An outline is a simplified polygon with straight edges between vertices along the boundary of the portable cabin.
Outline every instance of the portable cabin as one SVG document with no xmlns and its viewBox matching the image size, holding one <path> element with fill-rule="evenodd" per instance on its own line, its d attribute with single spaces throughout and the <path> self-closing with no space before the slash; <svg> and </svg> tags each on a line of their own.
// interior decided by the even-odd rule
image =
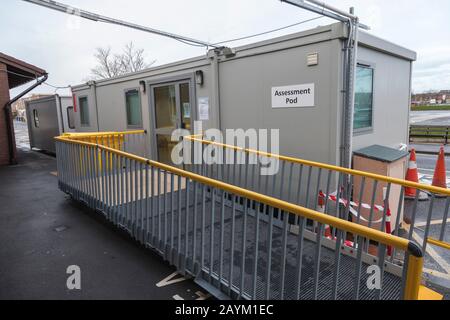
<svg viewBox="0 0 450 320">
<path fill-rule="evenodd" d="M 206 55 L 151 68 L 143 71 L 110 79 L 95 81 L 73 87 L 74 100 L 77 104 L 75 115 L 76 132 L 144 130 L 148 132 L 148 156 L 156 160 L 167 162 L 171 151 L 170 134 L 175 128 L 190 128 L 193 120 L 202 120 L 204 130 L 210 128 L 229 129 L 280 129 L 280 154 L 336 165 L 340 164 L 340 150 L 342 146 L 343 100 L 343 48 L 347 41 L 348 30 L 342 22 L 243 46 L 230 50 L 212 50 Z M 360 32 L 357 59 L 353 151 L 377 144 L 392 148 L 397 148 L 408 141 L 412 65 L 417 53 L 365 32 Z"/>
<path fill-rule="evenodd" d="M 56 153 L 55 146 L 54 137 L 69 132 L 75 132 L 75 116 L 74 109 L 71 97 L 65 97 L 57 95 L 54 95 L 26 102 L 26 113 L 30 143 L 30 147 L 52 153 Z"/>
</svg>

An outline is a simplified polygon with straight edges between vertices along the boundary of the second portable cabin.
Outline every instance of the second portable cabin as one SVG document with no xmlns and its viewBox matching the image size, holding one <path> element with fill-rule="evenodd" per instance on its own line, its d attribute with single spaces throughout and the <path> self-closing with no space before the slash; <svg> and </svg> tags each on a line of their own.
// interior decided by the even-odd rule
<svg viewBox="0 0 450 320">
<path fill-rule="evenodd" d="M 75 116 L 72 97 L 65 97 L 57 95 L 53 95 L 33 100 L 26 102 L 26 113 L 30 146 L 32 150 L 34 148 L 52 153 L 56 153 L 54 137 L 66 133 L 76 131 L 75 122 Z"/>
</svg>

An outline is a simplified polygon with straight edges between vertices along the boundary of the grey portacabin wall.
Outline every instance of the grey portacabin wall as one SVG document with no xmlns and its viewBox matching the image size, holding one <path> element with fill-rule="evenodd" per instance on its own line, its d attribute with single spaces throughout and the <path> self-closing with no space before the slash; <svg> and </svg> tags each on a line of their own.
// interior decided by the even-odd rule
<svg viewBox="0 0 450 320">
<path fill-rule="evenodd" d="M 68 107 L 73 107 L 73 101 L 72 97 L 61 97 L 61 107 L 62 117 L 64 125 L 64 130 L 66 133 L 71 132 L 75 132 L 76 130 L 69 127 L 69 122 L 67 110 Z"/>
<path fill-rule="evenodd" d="M 253 52 L 240 58 L 239 52 L 234 59 L 223 61 L 220 65 L 221 118 L 223 129 L 279 129 L 280 137 L 280 154 L 298 158 L 333 164 L 338 163 L 340 137 L 337 133 L 340 119 L 338 111 L 341 104 L 340 95 L 341 76 L 340 67 L 342 58 L 341 53 L 341 40 L 332 38 L 331 29 L 329 34 L 320 34 L 324 38 L 312 43 L 294 46 L 278 51 L 276 47 L 269 53 L 260 54 Z M 298 204 L 315 209 L 317 203 L 314 199 L 317 186 L 318 170 L 312 170 L 310 185 L 310 198 L 306 199 L 307 188 L 301 188 L 300 199 L 296 199 L 299 182 L 299 167 L 295 166 L 289 175 L 289 165 L 283 170 L 282 166 L 275 178 L 275 196 L 283 198 L 287 197 Z M 315 106 L 305 108 L 272 108 L 272 88 L 291 85 L 311 84 L 315 84 Z M 307 66 L 307 55 L 316 52 L 319 57 L 319 64 L 315 66 Z M 319 182 L 319 189 L 325 190 L 327 176 L 323 174 Z M 309 173 L 306 169 L 303 173 L 302 185 L 306 187 Z M 334 175 L 331 181 L 331 189 L 335 183 Z"/>
<path fill-rule="evenodd" d="M 338 140 L 336 136 L 337 124 L 337 93 L 339 84 L 337 65 L 340 58 L 338 49 L 339 39 L 291 48 L 280 51 L 225 61 L 220 64 L 221 117 L 223 129 L 247 129 L 251 128 L 260 129 L 280 129 L 280 152 L 285 155 L 335 164 L 337 158 Z M 272 87 L 306 84 L 315 83 L 315 107 L 272 109 Z M 307 66 L 307 56 L 311 53 L 319 53 L 319 66 Z"/>
<path fill-rule="evenodd" d="M 95 106 L 95 96 L 92 88 L 88 87 L 80 90 L 74 91 L 76 100 L 75 124 L 77 132 L 94 132 L 98 131 L 97 120 L 97 112 Z M 79 99 L 82 97 L 87 97 L 88 102 L 89 116 L 89 126 L 81 126 L 80 111 L 80 106 Z M 100 118 L 106 115 L 99 115 Z"/>
<path fill-rule="evenodd" d="M 72 97 L 70 97 L 60 96 L 56 95 L 56 105 L 58 117 L 59 131 L 60 134 L 72 132 L 75 132 L 75 129 L 71 129 L 69 126 L 69 122 L 67 110 L 68 107 L 73 107 L 73 102 Z"/>
<path fill-rule="evenodd" d="M 58 117 L 57 106 L 55 95 L 42 99 L 26 102 L 26 109 L 30 143 L 31 148 L 38 148 L 38 149 L 54 153 L 56 152 L 54 138 L 60 134 Z M 34 115 L 34 109 L 37 113 L 39 122 L 39 126 L 36 126 Z"/>
<path fill-rule="evenodd" d="M 374 68 L 373 109 L 373 128 L 369 130 L 360 132 L 354 134 L 353 143 L 353 151 L 376 144 L 380 144 L 387 147 L 397 148 L 402 144 L 408 144 L 409 119 L 408 115 L 410 96 L 411 62 L 382 52 L 372 50 L 361 46 L 358 50 L 358 61 L 370 65 Z"/>
</svg>

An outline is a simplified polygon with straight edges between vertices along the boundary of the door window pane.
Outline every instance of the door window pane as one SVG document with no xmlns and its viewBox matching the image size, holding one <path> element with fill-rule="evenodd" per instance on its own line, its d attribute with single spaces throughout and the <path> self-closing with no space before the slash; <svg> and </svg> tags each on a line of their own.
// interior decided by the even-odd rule
<svg viewBox="0 0 450 320">
<path fill-rule="evenodd" d="M 354 124 L 354 130 L 368 129 L 372 127 L 373 119 L 373 76 L 374 72 L 373 68 L 361 66 L 358 66 L 356 71 L 355 94 L 355 101 Z"/>
<path fill-rule="evenodd" d="M 155 106 L 156 122 L 156 128 L 176 128 L 177 118 L 176 102 L 175 87 L 173 84 L 168 86 L 158 87 L 154 89 Z"/>
<path fill-rule="evenodd" d="M 79 100 L 80 118 L 81 127 L 82 126 L 89 126 L 89 114 L 88 101 L 87 97 L 80 97 Z"/>
<path fill-rule="evenodd" d="M 141 112 L 141 105 L 140 101 L 139 92 L 138 90 L 131 90 L 126 92 L 126 104 L 127 122 L 127 126 L 141 127 L 142 125 Z"/>
</svg>

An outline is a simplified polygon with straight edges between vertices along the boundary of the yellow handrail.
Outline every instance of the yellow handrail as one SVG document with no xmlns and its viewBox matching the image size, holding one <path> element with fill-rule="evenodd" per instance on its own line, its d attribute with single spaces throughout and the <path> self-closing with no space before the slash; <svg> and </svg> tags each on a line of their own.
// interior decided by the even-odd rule
<svg viewBox="0 0 450 320">
<path fill-rule="evenodd" d="M 200 175 L 138 156 L 99 144 L 83 141 L 73 140 L 68 136 L 55 137 L 55 141 L 87 146 L 115 154 L 148 165 L 203 184 L 264 204 L 320 223 L 326 225 L 376 241 L 382 244 L 396 248 L 413 254 L 409 261 L 405 289 L 405 299 L 418 299 L 420 285 L 423 265 L 423 257 L 418 246 L 406 239 L 396 236 L 358 224 L 344 220 L 275 198 Z"/>
<path fill-rule="evenodd" d="M 147 132 L 144 130 L 132 130 L 134 131 L 114 132 L 92 132 L 72 133 L 66 133 L 61 137 L 68 137 L 77 139 L 78 138 L 102 137 L 107 136 L 129 135 L 138 134 L 144 134 Z"/>
<path fill-rule="evenodd" d="M 429 244 L 434 245 L 442 248 L 448 250 L 450 250 L 450 243 L 445 242 L 437 240 L 433 238 L 428 238 L 428 243 L 431 243 Z"/>
<path fill-rule="evenodd" d="M 209 144 L 231 149 L 233 150 L 256 154 L 258 155 L 304 165 L 343 173 L 351 175 L 363 177 L 399 185 L 406 187 L 428 191 L 440 195 L 450 196 L 450 190 L 438 187 L 431 186 L 399 179 L 356 170 L 336 166 L 322 163 L 274 154 L 257 150 L 243 148 L 225 144 L 196 138 L 193 136 L 185 136 L 186 139 L 199 142 L 205 144 Z"/>
<path fill-rule="evenodd" d="M 220 181 L 216 180 L 191 172 L 187 171 L 165 164 L 151 160 L 109 147 L 93 143 L 73 140 L 63 137 L 57 137 L 56 141 L 66 142 L 94 147 L 134 160 L 138 162 L 151 165 L 153 167 L 170 172 L 188 179 L 202 183 L 215 188 L 221 189 L 234 194 L 281 209 L 288 212 L 335 227 L 339 229 L 372 239 L 386 245 L 390 245 L 402 250 L 408 250 L 409 240 L 392 235 L 381 231 L 357 224 L 331 216 L 281 200 L 239 187 Z"/>
</svg>

